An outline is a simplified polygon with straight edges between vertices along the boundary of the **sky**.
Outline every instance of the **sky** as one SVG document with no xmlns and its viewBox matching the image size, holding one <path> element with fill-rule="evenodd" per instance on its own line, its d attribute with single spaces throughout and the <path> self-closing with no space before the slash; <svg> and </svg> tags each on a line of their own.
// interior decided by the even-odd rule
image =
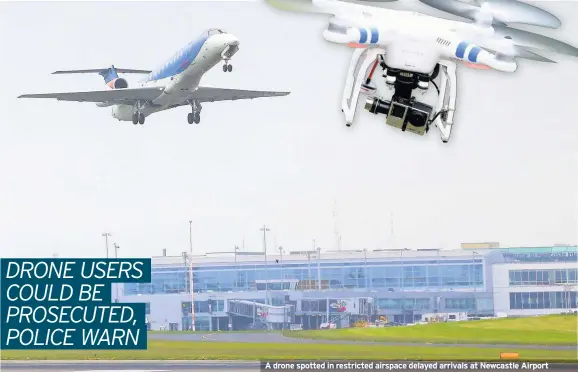
<svg viewBox="0 0 578 372">
<path fill-rule="evenodd" d="M 347 47 L 327 43 L 321 35 L 328 19 L 323 16 L 279 12 L 260 2 L 83 2 L 1 3 L 0 21 L 3 81 L 0 97 L 3 106 L 0 124 L 0 255 L 4 257 L 105 257 L 104 232 L 110 232 L 109 244 L 118 243 L 121 257 L 144 257 L 188 251 L 190 220 L 194 253 L 232 251 L 237 244 L 247 251 L 262 250 L 262 224 L 268 225 L 267 249 L 308 250 L 315 244 L 325 250 L 337 249 L 336 236 L 341 236 L 341 249 L 416 248 L 458 249 L 461 242 L 495 241 L 504 246 L 538 246 L 578 242 L 577 153 L 576 93 L 572 82 L 578 81 L 578 61 L 560 57 L 555 65 L 522 60 L 515 74 L 459 68 L 457 121 L 449 144 L 442 143 L 436 130 L 422 137 L 386 126 L 384 117 L 372 115 L 360 107 L 353 127 L 346 128 L 340 108 L 341 94 L 351 53 Z M 98 108 L 94 104 L 16 99 L 20 94 L 104 89 L 103 79 L 92 75 L 49 75 L 56 70 L 110 67 L 153 69 L 208 28 L 221 28 L 240 38 L 240 51 L 232 58 L 233 73 L 223 73 L 220 64 L 204 76 L 200 84 L 229 88 L 292 91 L 287 97 L 204 104 L 201 125 L 187 125 L 187 106 L 152 115 L 142 127 L 112 119 L 110 108 Z M 560 17 L 564 25 L 558 30 L 537 31 L 578 45 L 577 2 L 549 2 L 540 4 Z"/>
</svg>

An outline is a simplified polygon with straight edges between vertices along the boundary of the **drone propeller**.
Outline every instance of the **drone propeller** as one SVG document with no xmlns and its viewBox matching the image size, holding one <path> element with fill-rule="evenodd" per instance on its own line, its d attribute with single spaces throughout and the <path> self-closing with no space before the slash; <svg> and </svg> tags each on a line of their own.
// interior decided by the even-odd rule
<svg viewBox="0 0 578 372">
<path fill-rule="evenodd" d="M 331 0 L 265 0 L 263 1 L 274 7 L 281 10 L 288 11 L 334 15 L 336 16 L 341 15 L 347 15 L 349 16 L 354 15 L 360 11 L 356 6 L 363 2 L 362 1 L 354 0 L 341 0 L 337 1 Z"/>
<path fill-rule="evenodd" d="M 541 35 L 526 31 L 504 26 L 495 25 L 494 28 L 496 36 L 512 40 L 518 51 L 523 50 L 534 50 L 544 52 L 551 52 L 574 57 L 578 57 L 578 48 L 558 40 Z"/>
<path fill-rule="evenodd" d="M 517 0 L 419 0 L 420 2 L 437 9 L 452 14 L 473 20 L 475 20 L 483 5 L 490 5 L 494 25 L 504 25 L 512 23 L 517 23 L 556 29 L 561 26 L 561 21 L 554 15 L 540 8 Z"/>
<path fill-rule="evenodd" d="M 288 11 L 302 12 L 313 13 L 324 13 L 314 4 L 313 0 L 263 0 L 267 3 L 272 6 L 281 10 Z"/>
</svg>

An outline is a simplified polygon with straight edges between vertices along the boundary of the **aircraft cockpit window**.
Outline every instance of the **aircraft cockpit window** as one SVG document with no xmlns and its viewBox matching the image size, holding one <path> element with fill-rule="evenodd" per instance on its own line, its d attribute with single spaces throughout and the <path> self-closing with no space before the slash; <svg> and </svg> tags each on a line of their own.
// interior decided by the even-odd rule
<svg viewBox="0 0 578 372">
<path fill-rule="evenodd" d="M 208 35 L 209 36 L 210 36 L 218 34 L 222 34 L 226 33 L 222 30 L 218 29 L 210 29 L 210 31 L 209 29 L 207 33 Z"/>
</svg>

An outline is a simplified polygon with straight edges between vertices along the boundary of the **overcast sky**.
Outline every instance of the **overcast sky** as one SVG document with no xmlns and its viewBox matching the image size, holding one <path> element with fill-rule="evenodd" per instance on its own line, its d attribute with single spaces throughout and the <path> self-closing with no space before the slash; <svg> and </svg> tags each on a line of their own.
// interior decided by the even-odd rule
<svg viewBox="0 0 578 372">
<path fill-rule="evenodd" d="M 435 129 L 424 138 L 386 126 L 382 116 L 374 116 L 360 108 L 354 126 L 346 129 L 339 104 L 351 50 L 325 41 L 322 36 L 326 17 L 283 13 L 257 2 L 107 2 L 1 3 L 0 22 L 3 115 L 0 124 L 0 247 L 2 256 L 104 257 L 104 231 L 112 233 L 123 257 L 160 255 L 164 247 L 173 255 L 189 249 L 189 220 L 193 220 L 193 245 L 196 253 L 229 251 L 244 241 L 246 250 L 261 249 L 260 226 L 269 225 L 268 247 L 281 245 L 290 250 L 310 249 L 314 238 L 322 249 L 335 249 L 335 224 L 345 249 L 401 247 L 416 248 L 430 247 L 457 248 L 460 242 L 497 241 L 504 246 L 527 246 L 577 242 L 577 171 L 578 126 L 575 83 L 578 79 L 578 61 L 561 58 L 556 66 L 523 60 L 516 74 L 460 69 L 457 123 L 449 145 L 441 142 Z M 234 72 L 224 74 L 219 64 L 203 78 L 202 84 L 231 88 L 292 91 L 288 97 L 205 104 L 201 125 L 187 125 L 187 107 L 151 115 L 143 127 L 113 119 L 109 108 L 98 108 L 94 104 L 15 99 L 19 94 L 103 89 L 101 76 L 51 76 L 54 70 L 116 67 L 144 69 L 154 68 L 208 28 L 221 28 L 240 38 L 240 50 L 232 60 Z M 578 45 L 578 4 L 549 2 L 542 5 L 562 18 L 563 28 L 541 32 Z M 390 215 L 394 221 L 392 240 Z"/>
</svg>

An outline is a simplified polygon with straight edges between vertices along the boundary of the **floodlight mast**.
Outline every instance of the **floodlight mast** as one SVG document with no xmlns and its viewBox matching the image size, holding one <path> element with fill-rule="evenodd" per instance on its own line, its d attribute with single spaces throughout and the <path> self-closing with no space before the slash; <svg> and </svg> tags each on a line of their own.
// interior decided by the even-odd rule
<svg viewBox="0 0 578 372">
<path fill-rule="evenodd" d="M 190 285 L 189 285 L 191 297 L 191 329 L 193 332 L 196 331 L 195 322 L 194 298 L 194 290 L 193 271 L 193 267 L 192 262 L 193 258 L 192 251 L 192 221 L 189 221 L 189 259 L 189 275 Z"/>
</svg>

